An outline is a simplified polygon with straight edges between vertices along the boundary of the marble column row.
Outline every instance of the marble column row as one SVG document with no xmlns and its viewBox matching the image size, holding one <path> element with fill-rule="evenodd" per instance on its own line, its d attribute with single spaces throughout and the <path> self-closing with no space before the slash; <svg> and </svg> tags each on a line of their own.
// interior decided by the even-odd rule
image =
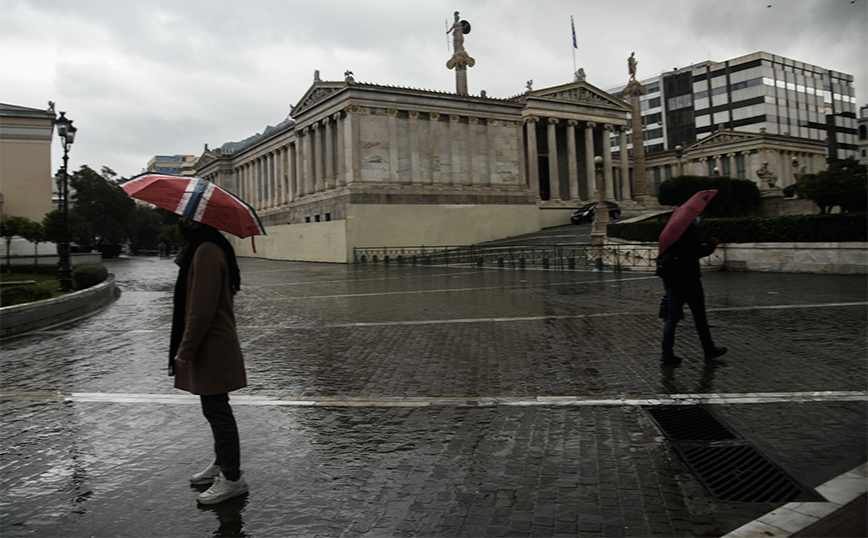
<svg viewBox="0 0 868 538">
<path fill-rule="evenodd" d="M 574 119 L 563 120 L 549 116 L 546 120 L 546 135 L 550 196 L 550 200 L 579 200 L 580 196 L 578 150 L 576 130 L 582 122 Z M 524 119 L 526 133 L 529 185 L 539 199 L 540 189 L 539 154 L 536 124 L 542 121 L 540 117 L 530 115 Z M 594 133 L 599 125 L 595 122 L 587 121 L 583 123 L 584 176 L 586 191 L 590 200 L 597 200 L 594 162 Z M 609 133 L 615 129 L 612 124 L 603 124 L 604 134 L 602 138 L 602 151 L 605 187 L 607 199 L 614 200 L 616 196 L 613 174 L 613 166 Z M 560 172 L 559 163 L 561 158 L 558 152 L 558 140 L 565 134 L 566 138 L 568 186 L 568 192 L 560 193 Z M 630 198 L 628 159 L 623 152 L 619 163 L 621 184 L 617 192 L 623 198 Z M 622 128 L 619 135 L 622 143 L 626 140 L 626 132 Z M 562 122 L 566 123 L 565 129 L 557 128 Z"/>
</svg>

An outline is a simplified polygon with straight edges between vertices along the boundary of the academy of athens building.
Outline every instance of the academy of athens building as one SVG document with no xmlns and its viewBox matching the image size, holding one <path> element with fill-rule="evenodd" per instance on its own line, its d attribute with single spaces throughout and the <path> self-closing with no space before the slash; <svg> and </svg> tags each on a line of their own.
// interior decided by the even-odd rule
<svg viewBox="0 0 868 538">
<path fill-rule="evenodd" d="M 614 132 L 626 148 L 629 105 L 583 80 L 554 87 L 528 91 L 508 99 L 359 83 L 348 73 L 343 81 L 321 81 L 317 73 L 312 86 L 292 109 L 289 119 L 237 148 L 206 149 L 197 162 L 196 173 L 241 196 L 256 209 L 269 235 L 257 238 L 255 255 L 249 241 L 235 241 L 239 255 L 302 261 L 353 262 L 353 247 L 466 245 L 534 232 L 546 227 L 569 223 L 569 214 L 579 205 L 597 199 L 595 156 L 603 157 L 604 196 L 612 201 L 632 199 L 627 154 L 611 155 L 610 133 Z"/>
</svg>

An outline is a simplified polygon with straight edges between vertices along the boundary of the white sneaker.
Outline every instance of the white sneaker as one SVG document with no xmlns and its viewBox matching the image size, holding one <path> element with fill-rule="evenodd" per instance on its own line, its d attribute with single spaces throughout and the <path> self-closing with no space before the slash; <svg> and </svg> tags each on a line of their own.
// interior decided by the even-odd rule
<svg viewBox="0 0 868 538">
<path fill-rule="evenodd" d="M 221 468 L 213 461 L 206 469 L 191 476 L 189 482 L 193 485 L 205 485 L 213 483 L 215 478 L 219 476 L 221 472 Z"/>
<path fill-rule="evenodd" d="M 222 473 L 215 478 L 213 484 L 209 489 L 198 496 L 198 502 L 205 505 L 216 504 L 243 494 L 248 492 L 248 485 L 244 479 L 242 470 L 241 475 L 237 481 L 231 481 L 225 478 Z"/>
</svg>

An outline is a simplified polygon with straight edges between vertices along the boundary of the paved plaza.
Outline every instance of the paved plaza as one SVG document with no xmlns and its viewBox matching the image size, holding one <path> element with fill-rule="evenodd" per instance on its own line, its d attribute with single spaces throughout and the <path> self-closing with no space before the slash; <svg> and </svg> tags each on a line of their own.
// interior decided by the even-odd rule
<svg viewBox="0 0 868 538">
<path fill-rule="evenodd" d="M 130 258 L 106 262 L 123 294 L 115 304 L 88 318 L 2 341 L 1 533 L 3 537 L 416 536 L 722 536 L 778 508 L 781 503 L 721 501 L 708 491 L 652 417 L 651 410 L 676 405 L 704 408 L 796 481 L 812 489 L 865 463 L 868 434 L 865 276 L 717 272 L 704 275 L 712 334 L 731 350 L 722 361 L 705 362 L 689 315 L 679 327 L 675 351 L 686 359 L 679 368 L 661 368 L 658 358 L 662 323 L 655 314 L 662 286 L 654 275 L 642 272 L 526 270 L 448 266 L 336 265 L 241 259 L 242 285 L 235 308 L 251 386 L 231 395 L 242 438 L 242 464 L 251 493 L 218 506 L 198 507 L 187 476 L 209 464 L 211 437 L 196 398 L 175 390 L 165 370 L 176 265 L 156 258 Z"/>
</svg>

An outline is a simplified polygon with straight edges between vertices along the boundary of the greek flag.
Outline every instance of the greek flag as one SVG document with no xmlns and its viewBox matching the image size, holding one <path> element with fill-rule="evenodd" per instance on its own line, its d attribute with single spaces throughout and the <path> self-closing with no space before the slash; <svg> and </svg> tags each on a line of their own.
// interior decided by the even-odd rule
<svg viewBox="0 0 868 538">
<path fill-rule="evenodd" d="M 577 42 L 575 28 L 573 17 L 571 14 L 572 37 L 574 50 L 575 49 L 577 49 Z"/>
</svg>

